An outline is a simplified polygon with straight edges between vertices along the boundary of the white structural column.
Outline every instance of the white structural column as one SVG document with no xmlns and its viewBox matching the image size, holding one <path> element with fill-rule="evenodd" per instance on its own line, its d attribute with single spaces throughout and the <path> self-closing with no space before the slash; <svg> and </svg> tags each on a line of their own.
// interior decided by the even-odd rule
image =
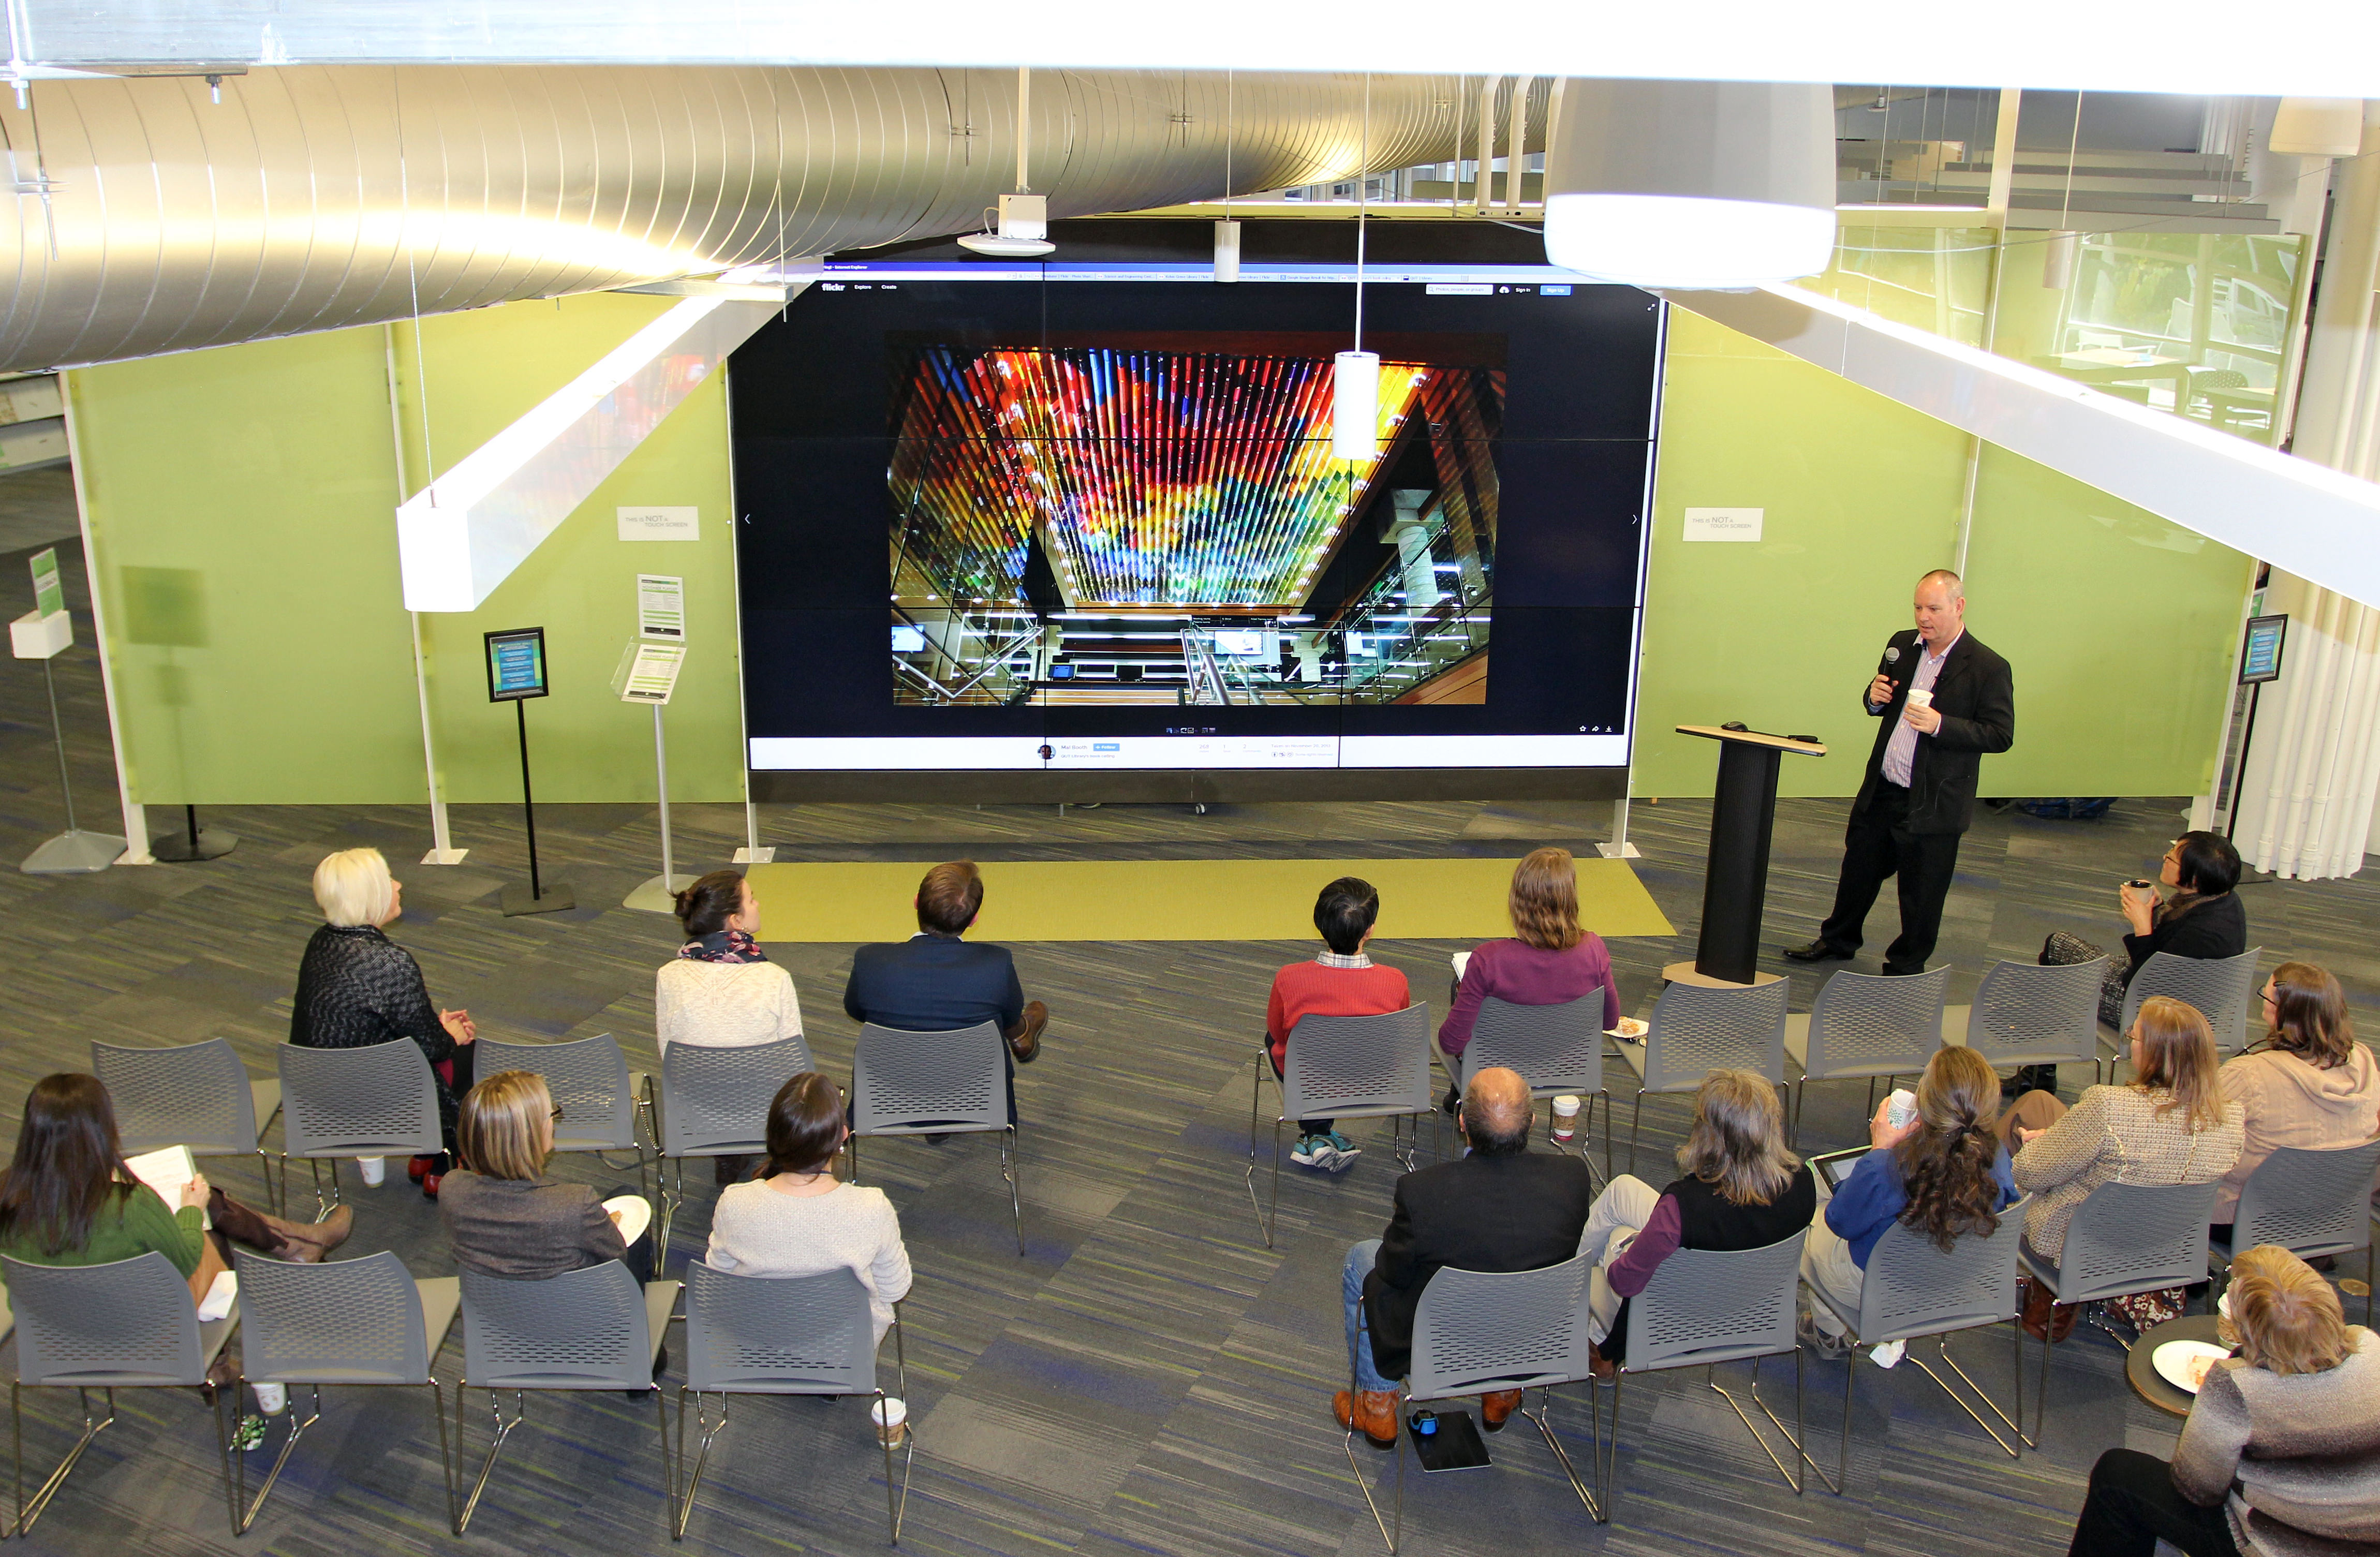
<svg viewBox="0 0 2380 1557">
<path fill-rule="evenodd" d="M 2288 878 L 2311 879 L 2355 874 L 2373 844 L 2374 797 L 2380 793 L 2380 610 L 2276 567 L 2263 609 L 2289 614 L 2281 680 L 2265 687 L 2235 809 L 2233 839 L 2252 866 Z M 2353 476 L 2380 479 L 2380 101 L 2366 104 L 2362 156 L 2338 164 L 2335 202 L 2295 424 L 2294 455 Z M 2380 550 L 2380 530 L 2363 539 L 2364 550 Z"/>
</svg>

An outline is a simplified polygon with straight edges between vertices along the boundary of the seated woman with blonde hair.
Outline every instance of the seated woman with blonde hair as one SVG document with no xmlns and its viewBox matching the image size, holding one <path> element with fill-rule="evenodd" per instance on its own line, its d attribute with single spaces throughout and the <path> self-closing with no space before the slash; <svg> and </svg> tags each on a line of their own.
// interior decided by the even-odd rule
<svg viewBox="0 0 2380 1557">
<path fill-rule="evenodd" d="M 2236 1257 L 2220 1339 L 2237 1349 L 2233 1357 L 2215 1359 L 2203 1377 L 2171 1463 L 2130 1449 L 2108 1449 L 2095 1463 L 2069 1557 L 2151 1557 L 2160 1539 L 2192 1557 L 2293 1557 L 2380 1550 L 2380 1337 L 2368 1328 L 2346 1325 L 2337 1291 L 2296 1256 L 2276 1246 L 2258 1246 Z"/>
<path fill-rule="evenodd" d="M 1679 1248 L 1738 1251 L 1769 1247 L 1809 1226 L 1816 1207 L 1815 1179 L 1808 1166 L 1786 1148 L 1783 1111 L 1775 1087 L 1756 1073 L 1741 1069 L 1712 1069 L 1696 1092 L 1694 1125 L 1676 1157 L 1682 1175 L 1658 1193 L 1631 1174 L 1616 1176 L 1595 1201 L 1579 1249 L 1595 1266 L 1589 1295 L 1598 1376 L 1623 1360 L 1627 1300 L 1644 1290 L 1663 1260 Z"/>
<path fill-rule="evenodd" d="M 461 1165 L 448 1174 L 438 1205 L 459 1266 L 481 1274 L 509 1280 L 542 1280 L 619 1259 L 643 1284 L 653 1278 L 650 1204 L 637 1213 L 641 1225 L 633 1242 L 623 1236 L 624 1201 L 638 1198 L 624 1186 L 608 1192 L 549 1176 L 544 1170 L 552 1150 L 552 1121 L 560 1115 L 542 1076 L 516 1069 L 484 1078 L 472 1088 L 460 1103 L 457 1136 Z"/>
<path fill-rule="evenodd" d="M 2262 989 L 2262 1014 L 2266 1031 L 2264 1040 L 2221 1065 L 2217 1078 L 2222 1096 L 2243 1106 L 2244 1144 L 2240 1157 L 2222 1181 L 2211 1218 L 2219 1242 L 2228 1245 L 2240 1191 L 2249 1177 L 2277 1149 L 2334 1150 L 2366 1142 L 2380 1126 L 2380 1070 L 2370 1049 L 2356 1041 L 2344 992 L 2336 978 L 2317 965 L 2292 961 L 2277 967 Z"/>
<path fill-rule="evenodd" d="M 2022 1144 L 2012 1163 L 2016 1186 L 2034 1197 L 2025 1218 L 2024 1243 L 2042 1264 L 2060 1264 L 2067 1231 L 2076 1211 L 2093 1191 L 2107 1183 L 2156 1186 L 2209 1183 L 2220 1179 L 2234 1164 L 2243 1145 L 2243 1108 L 2220 1094 L 2212 1032 L 2204 1015 L 2178 999 L 2154 996 L 2142 1004 L 2129 1040 L 2135 1079 L 2129 1085 L 2088 1087 L 2070 1110 L 2047 1092 L 2030 1091 L 2009 1110 L 2002 1123 Z M 2063 1339 L 2075 1322 L 2074 1305 L 2052 1305 L 2046 1289 L 2027 1281 L 2023 1325 L 2029 1334 Z M 2175 1288 L 2111 1300 L 2108 1306 L 2140 1330 L 2180 1315 L 2183 1289 Z"/>
<path fill-rule="evenodd" d="M 1482 1004 L 1489 995 L 1517 1005 L 1555 1005 L 1576 1000 L 1599 988 L 1602 991 L 1600 1024 L 1605 1032 L 1618 1028 L 1621 1014 L 1608 949 L 1600 937 L 1583 929 L 1579 921 L 1575 860 L 1568 849 L 1549 847 L 1535 850 L 1515 866 L 1508 895 L 1508 914 L 1515 935 L 1484 943 L 1470 953 L 1448 1014 L 1435 1038 L 1436 1052 L 1450 1073 L 1470 1042 Z M 1446 1106 L 1452 1107 L 1457 1096 L 1451 1089 Z"/>
<path fill-rule="evenodd" d="M 1990 1235 L 1999 1227 L 1999 1213 L 2018 1198 L 2010 1158 L 1996 1131 L 2000 1083 L 1992 1066 L 1972 1049 L 1947 1045 L 1935 1052 L 1914 1091 L 1917 1116 L 1904 1126 L 1890 1124 L 1888 1098 L 1870 1123 L 1871 1149 L 1852 1168 L 1812 1227 L 1802 1262 L 1803 1276 L 1827 1302 L 1814 1305 L 1802 1322 L 1802 1338 L 1824 1355 L 1840 1356 L 1848 1344 L 1841 1315 L 1856 1320 L 1862 1305 L 1866 1267 L 1877 1243 L 1896 1222 L 1921 1233 L 1946 1253 L 1964 1235 Z"/>
</svg>

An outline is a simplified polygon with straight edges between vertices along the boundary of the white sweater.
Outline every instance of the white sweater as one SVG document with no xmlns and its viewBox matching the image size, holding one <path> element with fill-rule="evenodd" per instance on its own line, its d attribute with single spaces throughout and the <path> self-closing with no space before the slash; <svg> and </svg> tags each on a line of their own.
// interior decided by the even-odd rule
<svg viewBox="0 0 2380 1557">
<path fill-rule="evenodd" d="M 664 1050 L 673 1040 L 700 1046 L 739 1047 L 758 1045 L 802 1035 L 797 995 L 790 975 L 782 966 L 770 962 L 729 964 L 678 957 L 662 966 L 656 976 L 656 1023 L 658 1044 Z"/>
<path fill-rule="evenodd" d="M 881 1189 L 845 1184 L 820 1196 L 792 1196 L 772 1189 L 764 1180 L 735 1184 L 722 1191 L 715 1207 L 706 1261 L 713 1269 L 767 1277 L 806 1276 L 839 1268 L 851 1269 L 868 1290 L 876 1340 L 880 1341 L 893 1320 L 892 1303 L 907 1295 L 913 1276 L 892 1205 Z"/>
</svg>

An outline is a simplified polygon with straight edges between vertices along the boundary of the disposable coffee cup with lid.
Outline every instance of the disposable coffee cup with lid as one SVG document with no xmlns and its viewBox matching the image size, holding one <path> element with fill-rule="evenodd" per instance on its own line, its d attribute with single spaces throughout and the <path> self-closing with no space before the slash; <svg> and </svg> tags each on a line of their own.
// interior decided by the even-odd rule
<svg viewBox="0 0 2380 1557">
<path fill-rule="evenodd" d="M 1552 1098 L 1552 1136 L 1556 1140 L 1568 1140 L 1573 1137 L 1575 1122 L 1581 1105 L 1579 1097 L 1564 1094 Z"/>
<path fill-rule="evenodd" d="M 870 1405 L 870 1416 L 880 1443 L 892 1447 L 900 1447 L 907 1435 L 905 1401 L 896 1397 L 888 1397 Z"/>
</svg>

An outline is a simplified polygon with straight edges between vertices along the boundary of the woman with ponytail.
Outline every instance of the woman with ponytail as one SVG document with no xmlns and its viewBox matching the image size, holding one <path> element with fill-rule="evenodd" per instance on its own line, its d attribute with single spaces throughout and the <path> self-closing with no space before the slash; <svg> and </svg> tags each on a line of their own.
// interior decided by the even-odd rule
<svg viewBox="0 0 2380 1557">
<path fill-rule="evenodd" d="M 1842 1314 L 1856 1315 L 1861 1306 L 1865 1268 L 1877 1242 L 1895 1222 L 1906 1225 L 1947 1252 L 1960 1236 L 1994 1233 L 2001 1211 L 2018 1198 L 2010 1158 L 1996 1132 L 2000 1086 L 1992 1066 L 1970 1048 L 1946 1046 L 1935 1052 L 1915 1090 L 1916 1118 L 1903 1126 L 1889 1122 L 1889 1098 L 1870 1123 L 1871 1147 L 1830 1199 L 1805 1244 L 1802 1269 L 1803 1279 Z M 1841 1323 L 1822 1305 L 1803 1320 L 1802 1336 L 1823 1355 L 1840 1356 L 1848 1347 Z"/>
<path fill-rule="evenodd" d="M 802 1035 L 797 992 L 786 968 L 770 961 L 756 941 L 761 915 L 748 882 L 739 872 L 721 869 L 702 876 L 674 899 L 686 939 L 674 959 L 661 967 L 656 978 L 656 1033 L 658 1048 L 665 1052 L 671 1043 L 723 1047 L 756 1046 Z M 747 1156 L 726 1155 L 713 1158 L 715 1178 L 722 1186 L 740 1180 L 751 1163 Z"/>
</svg>

